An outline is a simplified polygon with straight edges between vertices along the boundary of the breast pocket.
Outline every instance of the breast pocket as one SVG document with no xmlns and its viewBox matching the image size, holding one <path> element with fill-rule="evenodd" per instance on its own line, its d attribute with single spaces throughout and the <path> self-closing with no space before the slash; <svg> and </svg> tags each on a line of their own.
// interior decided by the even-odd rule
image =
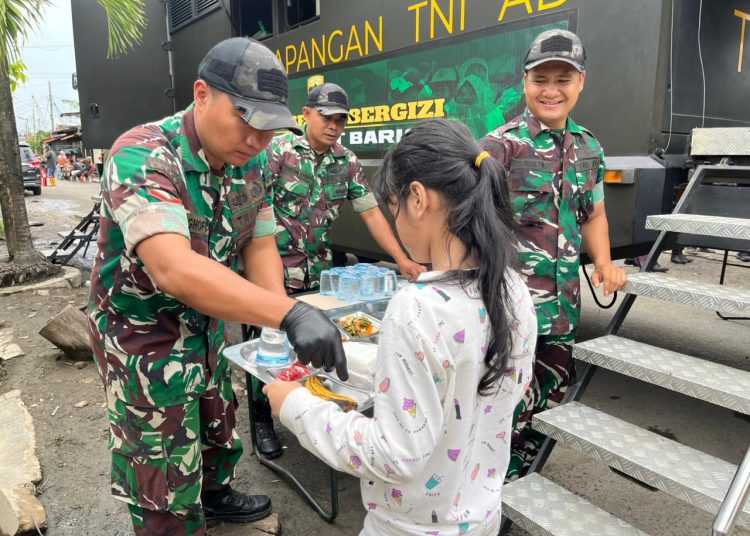
<svg viewBox="0 0 750 536">
<path fill-rule="evenodd" d="M 252 238 L 258 213 L 263 201 L 264 190 L 261 181 L 257 180 L 246 184 L 237 190 L 230 192 L 227 196 L 227 201 L 230 211 L 231 226 L 230 235 L 234 244 L 232 252 L 234 254 L 238 253 Z"/>
<path fill-rule="evenodd" d="M 325 197 L 325 203 L 328 216 L 331 220 L 335 219 L 339 216 L 340 209 L 347 197 L 348 193 L 348 176 L 344 173 L 334 175 L 330 175 L 321 182 Z"/>
<path fill-rule="evenodd" d="M 297 218 L 300 214 L 302 208 L 309 206 L 309 197 L 311 188 L 312 178 L 301 169 L 291 166 L 285 165 L 282 169 L 279 179 L 274 188 L 274 210 L 278 216 L 293 218 Z"/>
<path fill-rule="evenodd" d="M 601 158 L 597 156 L 577 159 L 573 164 L 578 180 L 578 187 L 584 191 L 589 191 L 593 189 L 596 183 L 601 162 Z"/>
<path fill-rule="evenodd" d="M 549 211 L 554 207 L 553 172 L 553 163 L 539 160 L 514 160 L 511 163 L 508 179 L 509 189 L 514 212 L 514 217 L 517 223 L 522 226 L 530 225 L 537 226 L 545 222 L 549 216 Z"/>
</svg>

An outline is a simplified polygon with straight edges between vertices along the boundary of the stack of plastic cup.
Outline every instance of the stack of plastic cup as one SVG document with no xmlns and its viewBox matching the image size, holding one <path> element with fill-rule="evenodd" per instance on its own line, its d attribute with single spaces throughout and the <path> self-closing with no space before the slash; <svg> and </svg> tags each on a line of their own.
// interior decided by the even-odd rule
<svg viewBox="0 0 750 536">
<path fill-rule="evenodd" d="M 336 296 L 338 292 L 339 281 L 340 275 L 346 271 L 346 267 L 335 267 L 328 270 L 324 270 L 321 272 L 320 283 L 320 294 L 326 296 Z"/>
<path fill-rule="evenodd" d="M 333 296 L 342 301 L 350 302 L 359 301 L 370 302 L 393 296 L 398 289 L 398 281 L 396 273 L 392 270 L 375 266 L 367 263 L 359 263 L 353 266 L 337 267 L 321 272 L 320 287 L 320 295 Z"/>
</svg>

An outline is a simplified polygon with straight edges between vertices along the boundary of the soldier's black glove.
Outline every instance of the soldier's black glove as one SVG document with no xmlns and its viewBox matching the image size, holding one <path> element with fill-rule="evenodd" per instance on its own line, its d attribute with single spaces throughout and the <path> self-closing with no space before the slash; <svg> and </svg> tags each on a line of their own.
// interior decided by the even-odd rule
<svg viewBox="0 0 750 536">
<path fill-rule="evenodd" d="M 348 379 L 346 359 L 341 340 L 341 333 L 336 327 L 321 311 L 301 302 L 297 302 L 285 316 L 281 323 L 280 328 L 286 332 L 300 362 L 307 364 L 311 363 L 315 367 L 323 367 L 329 372 L 335 368 L 339 378 L 343 381 Z"/>
</svg>

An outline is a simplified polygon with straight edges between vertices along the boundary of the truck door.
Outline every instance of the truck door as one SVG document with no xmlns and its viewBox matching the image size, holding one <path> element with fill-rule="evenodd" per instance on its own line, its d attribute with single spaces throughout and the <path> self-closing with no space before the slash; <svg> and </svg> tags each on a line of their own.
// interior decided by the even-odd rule
<svg viewBox="0 0 750 536">
<path fill-rule="evenodd" d="M 84 146 L 88 148 L 109 148 L 120 134 L 130 127 L 172 114 L 172 99 L 165 93 L 171 86 L 168 56 L 162 45 L 167 39 L 165 4 L 161 2 L 145 2 L 147 25 L 144 31 L 142 42 L 132 51 L 117 59 L 107 59 L 107 23 L 105 12 L 97 3 L 86 0 L 72 0 L 72 13 L 77 71 L 77 79 Z"/>
</svg>

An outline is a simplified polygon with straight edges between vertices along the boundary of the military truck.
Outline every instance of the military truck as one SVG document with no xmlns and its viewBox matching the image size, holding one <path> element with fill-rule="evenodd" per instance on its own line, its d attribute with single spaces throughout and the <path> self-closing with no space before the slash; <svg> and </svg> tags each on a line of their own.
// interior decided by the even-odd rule
<svg viewBox="0 0 750 536">
<path fill-rule="evenodd" d="M 339 84 L 349 91 L 353 117 L 340 141 L 358 154 L 370 179 L 384 153 L 416 121 L 434 116 L 462 119 L 478 137 L 523 111 L 522 59 L 534 35 L 548 28 L 567 28 L 580 34 L 588 54 L 586 87 L 574 114 L 576 121 L 592 130 L 605 148 L 607 169 L 605 192 L 614 258 L 646 253 L 657 232 L 644 230 L 645 216 L 671 211 L 674 186 L 686 180 L 690 129 L 697 127 L 750 126 L 750 109 L 741 100 L 750 86 L 750 57 L 743 47 L 750 0 L 702 2 L 698 0 L 471 0 L 370 0 L 364 3 L 347 0 L 150 0 L 146 2 L 148 24 L 141 44 L 131 53 L 117 60 L 106 60 L 106 21 L 102 10 L 92 9 L 89 1 L 73 0 L 72 4 L 84 144 L 89 148 L 106 148 L 128 127 L 172 113 L 190 103 L 198 62 L 213 43 L 237 34 L 261 40 L 276 53 L 290 76 L 290 109 L 300 114 L 311 76 Z M 371 258 L 385 258 L 359 219 L 348 209 L 331 230 L 335 249 Z"/>
</svg>

